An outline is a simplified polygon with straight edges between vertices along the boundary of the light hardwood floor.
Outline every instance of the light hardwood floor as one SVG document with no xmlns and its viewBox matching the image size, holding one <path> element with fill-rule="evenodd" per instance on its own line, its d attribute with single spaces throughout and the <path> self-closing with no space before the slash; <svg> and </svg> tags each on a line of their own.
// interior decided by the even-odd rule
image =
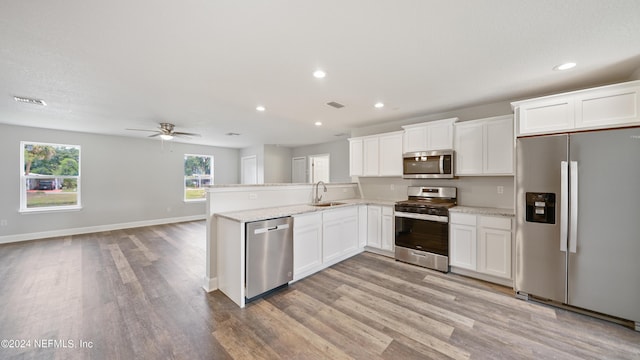
<svg viewBox="0 0 640 360">
<path fill-rule="evenodd" d="M 23 348 L 0 348 L 0 359 L 279 359 L 623 359 L 640 359 L 640 333 L 616 324 L 567 311 L 515 299 L 508 289 L 456 275 L 439 273 L 368 253 L 364 253 L 296 283 L 283 290 L 240 309 L 220 292 L 205 293 L 201 287 L 205 261 L 205 222 L 199 221 L 34 241 L 0 246 L 0 337 Z"/>
</svg>

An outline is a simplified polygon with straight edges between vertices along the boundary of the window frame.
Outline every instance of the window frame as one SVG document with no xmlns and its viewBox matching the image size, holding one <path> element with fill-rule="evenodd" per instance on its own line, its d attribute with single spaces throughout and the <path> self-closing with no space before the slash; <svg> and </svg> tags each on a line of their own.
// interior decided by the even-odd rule
<svg viewBox="0 0 640 360">
<path fill-rule="evenodd" d="M 214 155 L 198 154 L 185 153 L 183 159 L 183 201 L 187 203 L 197 203 L 206 201 L 206 195 L 202 198 L 191 199 L 187 199 L 187 187 L 186 182 L 188 181 L 184 166 L 186 161 L 187 161 L 187 157 L 202 157 L 210 159 L 210 172 L 208 175 L 210 178 L 209 186 L 214 184 Z"/>
<path fill-rule="evenodd" d="M 34 141 L 20 141 L 20 159 L 19 163 L 20 169 L 20 202 L 19 213 L 32 213 L 53 212 L 70 211 L 82 209 L 81 194 L 81 155 L 82 151 L 80 145 L 53 143 Z M 78 175 L 54 175 L 34 176 L 25 174 L 25 158 L 24 154 L 26 145 L 38 145 L 58 147 L 70 147 L 78 149 Z M 75 205 L 46 206 L 27 208 L 27 187 L 26 185 L 27 179 L 76 179 L 76 192 L 77 200 Z"/>
</svg>

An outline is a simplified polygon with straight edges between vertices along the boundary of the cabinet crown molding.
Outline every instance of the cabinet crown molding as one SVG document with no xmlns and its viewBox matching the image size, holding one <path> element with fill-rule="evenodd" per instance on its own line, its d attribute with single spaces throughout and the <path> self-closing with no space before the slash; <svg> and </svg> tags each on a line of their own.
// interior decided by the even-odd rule
<svg viewBox="0 0 640 360">
<path fill-rule="evenodd" d="M 426 126 L 442 124 L 446 123 L 450 123 L 452 124 L 459 120 L 456 116 L 452 118 L 430 121 L 420 123 L 405 125 L 402 126 L 403 130 L 404 129 Z"/>
</svg>

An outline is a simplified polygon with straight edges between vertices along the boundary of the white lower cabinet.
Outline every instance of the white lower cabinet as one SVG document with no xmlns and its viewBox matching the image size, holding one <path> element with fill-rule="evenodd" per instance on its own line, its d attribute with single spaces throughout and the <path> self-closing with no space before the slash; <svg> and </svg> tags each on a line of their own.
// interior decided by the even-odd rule
<svg viewBox="0 0 640 360">
<path fill-rule="evenodd" d="M 293 281 L 298 280 L 357 253 L 364 247 L 360 246 L 359 233 L 359 207 L 353 206 L 339 209 L 335 209 L 297 215 L 294 216 L 294 268 Z"/>
<path fill-rule="evenodd" d="M 383 206 L 382 209 L 381 239 L 382 250 L 393 251 L 395 247 L 394 218 L 393 207 L 387 206 Z"/>
<path fill-rule="evenodd" d="M 293 280 L 297 280 L 317 271 L 322 267 L 322 213 L 318 212 L 316 213 L 294 215 L 294 269 Z"/>
<path fill-rule="evenodd" d="M 382 231 L 381 225 L 382 215 L 382 207 L 375 205 L 368 205 L 367 208 L 367 246 L 377 248 L 382 248 L 381 230 Z"/>
<path fill-rule="evenodd" d="M 477 268 L 477 245 L 476 222 L 476 216 L 467 214 L 451 214 L 450 229 L 450 265 L 475 271 Z"/>
<path fill-rule="evenodd" d="M 464 274 L 478 277 L 485 280 L 510 285 L 512 280 L 512 217 L 502 217 L 455 213 L 450 213 L 450 264 L 454 273 L 457 268 L 472 271 Z"/>
<path fill-rule="evenodd" d="M 491 275 L 509 279 L 511 278 L 511 231 L 480 227 L 478 245 L 478 271 L 484 273 Z"/>
<path fill-rule="evenodd" d="M 393 206 L 368 205 L 367 208 L 367 247 L 383 250 L 390 252 L 394 251 L 395 236 L 394 235 L 394 219 Z"/>
<path fill-rule="evenodd" d="M 358 248 L 364 248 L 367 244 L 367 223 L 368 225 L 367 218 L 368 214 L 367 213 L 367 205 L 359 205 L 358 208 Z"/>
<path fill-rule="evenodd" d="M 323 220 L 322 233 L 323 254 L 322 258 L 324 263 L 330 262 L 338 259 L 342 260 L 344 256 L 356 251 L 358 247 L 359 240 L 358 235 L 358 209 L 355 207 L 348 207 L 343 209 L 327 210 L 322 213 Z"/>
</svg>

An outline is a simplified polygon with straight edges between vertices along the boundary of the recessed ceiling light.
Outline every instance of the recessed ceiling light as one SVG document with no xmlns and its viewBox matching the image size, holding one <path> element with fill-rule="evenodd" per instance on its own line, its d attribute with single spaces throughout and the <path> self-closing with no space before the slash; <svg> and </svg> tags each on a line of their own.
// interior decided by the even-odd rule
<svg viewBox="0 0 640 360">
<path fill-rule="evenodd" d="M 257 106 L 256 109 L 258 111 L 263 112 L 267 109 L 265 107 L 260 105 L 261 106 Z"/>
<path fill-rule="evenodd" d="M 559 71 L 567 70 L 575 67 L 577 64 L 573 62 L 568 62 L 556 66 L 552 69 Z"/>
<path fill-rule="evenodd" d="M 316 123 L 315 121 L 315 126 L 322 126 L 322 122 L 318 121 Z"/>
<path fill-rule="evenodd" d="M 320 79 L 326 77 L 326 72 L 325 72 L 322 70 L 316 70 L 313 74 L 314 77 Z"/>
<path fill-rule="evenodd" d="M 382 108 L 384 107 L 384 103 L 380 102 L 378 102 L 374 104 L 374 107 L 377 108 Z"/>
</svg>

